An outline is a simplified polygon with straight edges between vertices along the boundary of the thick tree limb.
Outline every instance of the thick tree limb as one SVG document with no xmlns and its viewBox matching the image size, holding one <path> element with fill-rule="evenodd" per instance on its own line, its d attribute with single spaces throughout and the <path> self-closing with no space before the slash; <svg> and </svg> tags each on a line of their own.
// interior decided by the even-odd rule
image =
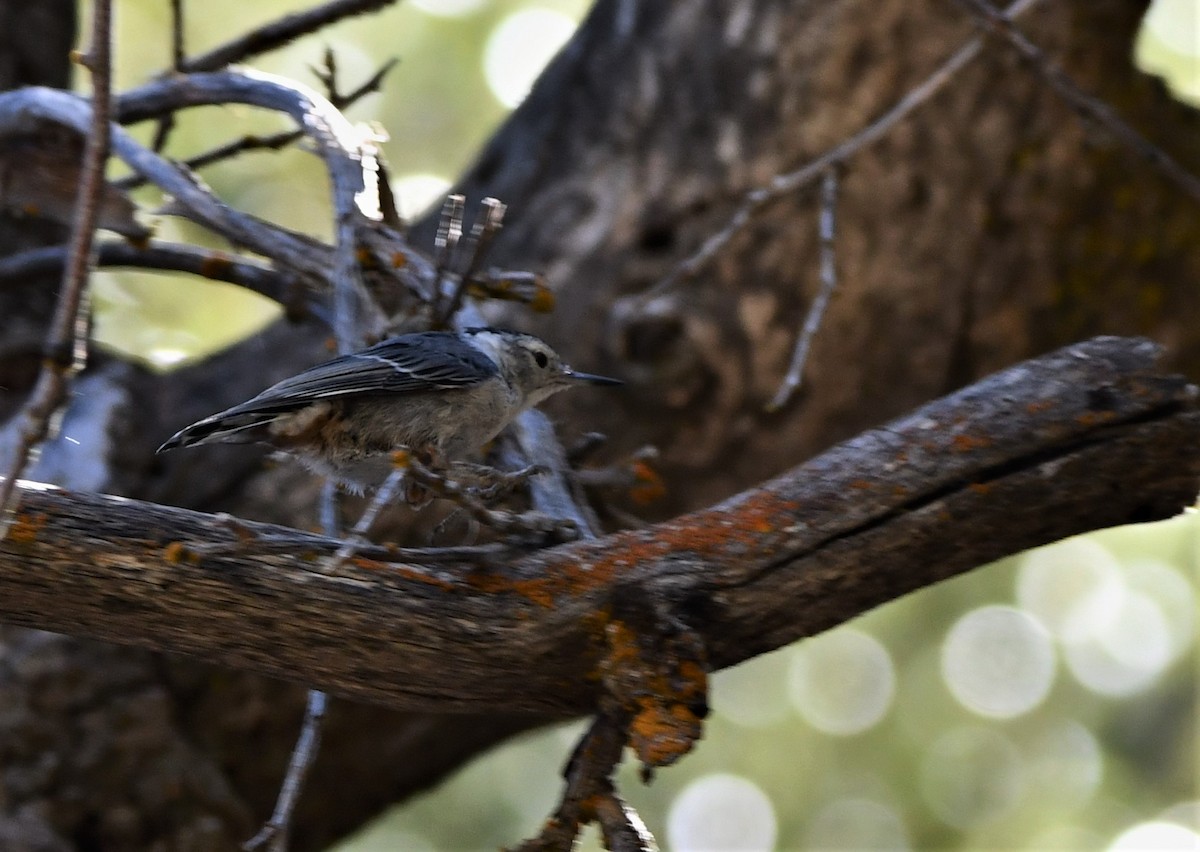
<svg viewBox="0 0 1200 852">
<path fill-rule="evenodd" d="M 18 522 L 0 550 L 0 611 L 6 621 L 198 656 L 225 665 L 318 685 L 334 693 L 408 709 L 462 711 L 484 709 L 568 716 L 593 707 L 605 624 L 614 595 L 641 597 L 669 610 L 703 637 L 713 667 L 723 667 L 829 627 L 893 598 L 1012 552 L 1098 527 L 1169 516 L 1192 502 L 1200 485 L 1200 419 L 1191 385 L 1154 369 L 1158 348 L 1142 340 L 1099 338 L 1008 369 L 880 429 L 867 432 L 780 477 L 711 508 L 641 530 L 544 550 L 504 563 L 384 561 L 378 551 L 353 559 L 334 576 L 314 570 L 342 542 L 313 535 L 301 546 L 278 547 L 279 537 L 295 540 L 295 531 L 100 495 L 44 490 L 25 483 Z"/>
</svg>

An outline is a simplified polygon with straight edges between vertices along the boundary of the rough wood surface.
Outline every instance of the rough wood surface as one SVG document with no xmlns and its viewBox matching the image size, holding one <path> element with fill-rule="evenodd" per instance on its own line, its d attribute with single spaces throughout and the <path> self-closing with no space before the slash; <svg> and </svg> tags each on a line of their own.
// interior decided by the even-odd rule
<svg viewBox="0 0 1200 852">
<path fill-rule="evenodd" d="M 0 547 L 0 615 L 16 623 L 203 657 L 207 661 L 311 684 L 343 696 L 419 711 L 503 711 L 565 716 L 593 709 L 595 676 L 605 648 L 604 630 L 615 595 L 654 601 L 699 633 L 714 666 L 726 666 L 832 626 L 876 605 L 1003 555 L 1098 527 L 1169 516 L 1190 503 L 1200 488 L 1200 460 L 1193 452 L 1200 430 L 1192 386 L 1155 370 L 1156 347 L 1145 341 L 1103 337 L 1011 368 L 877 430 L 870 431 L 781 476 L 720 504 L 652 527 L 509 558 L 457 559 L 415 552 L 389 558 L 386 547 L 366 551 L 330 575 L 319 569 L 339 543 L 316 535 L 96 494 L 25 488 L 17 524 Z"/>
</svg>

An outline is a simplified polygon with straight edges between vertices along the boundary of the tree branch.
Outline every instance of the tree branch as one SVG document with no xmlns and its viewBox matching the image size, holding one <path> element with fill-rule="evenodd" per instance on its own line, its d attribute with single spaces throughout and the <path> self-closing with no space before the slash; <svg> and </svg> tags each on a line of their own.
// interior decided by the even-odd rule
<svg viewBox="0 0 1200 852">
<path fill-rule="evenodd" d="M 1119 116 L 1110 104 L 1083 91 L 1075 81 L 1053 62 L 1013 23 L 1011 14 L 997 9 L 987 0 L 957 0 L 976 20 L 979 26 L 1003 39 L 1041 79 L 1080 115 L 1106 129 L 1116 140 L 1152 166 L 1161 174 L 1194 199 L 1200 200 L 1200 179 L 1162 149 L 1152 143 Z"/>
<path fill-rule="evenodd" d="M 213 662 L 316 685 L 333 693 L 408 709 L 451 711 L 494 710 L 569 716 L 593 708 L 605 626 L 614 593 L 655 601 L 701 636 L 713 667 L 721 668 L 835 625 L 889 600 L 1007 554 L 1102 526 L 1167 517 L 1193 501 L 1200 484 L 1200 460 L 1194 452 L 1200 430 L 1193 386 L 1153 368 L 1159 349 L 1143 340 L 1099 338 L 1008 369 L 884 427 L 864 434 L 757 488 L 710 508 L 645 529 L 557 547 L 505 561 L 383 559 L 380 547 L 352 559 L 335 575 L 316 570 L 342 541 L 102 495 L 64 492 L 24 483 L 18 521 L 0 549 L 0 613 L 10 622 L 202 657 Z M 303 543 L 280 549 L 280 537 Z"/>
<path fill-rule="evenodd" d="M 220 103 L 242 103 L 286 113 L 309 135 L 329 170 L 338 229 L 336 250 L 272 226 L 226 206 L 185 172 L 137 143 L 123 129 L 114 126 L 111 131 L 113 152 L 134 169 L 174 198 L 191 218 L 227 239 L 269 257 L 299 277 L 321 284 L 337 281 L 340 293 L 355 290 L 359 309 L 367 305 L 354 252 L 355 226 L 370 222 L 378 213 L 370 208 L 364 188 L 367 184 L 360 155 L 361 134 L 323 97 L 308 88 L 261 74 L 227 72 L 193 75 L 155 82 L 123 95 L 115 105 L 121 121 L 136 121 L 186 107 Z M 0 95 L 0 129 L 10 132 L 36 127 L 39 122 L 52 121 L 85 133 L 92 113 L 87 103 L 65 92 L 35 87 Z M 374 327 L 382 320 L 373 316 L 363 325 Z"/>
<path fill-rule="evenodd" d="M 117 267 L 189 273 L 213 280 L 229 282 L 261 294 L 282 304 L 297 302 L 299 283 L 291 274 L 279 272 L 253 259 L 189 245 L 157 241 L 140 248 L 123 241 L 100 243 L 96 248 L 97 253 L 96 266 L 103 268 Z M 35 276 L 61 272 L 67 258 L 67 248 L 63 246 L 46 246 L 0 258 L 0 287 L 20 284 Z"/>
<path fill-rule="evenodd" d="M 53 422 L 65 406 L 74 378 L 86 365 L 91 324 L 89 282 L 93 260 L 93 244 L 105 187 L 104 173 L 110 150 L 109 134 L 111 103 L 111 0 L 98 0 L 93 7 L 91 45 L 83 61 L 92 73 L 93 105 L 86 140 L 72 226 L 58 299 L 45 344 L 41 371 L 33 392 L 22 409 L 14 455 L 4 465 L 6 477 L 0 481 L 0 540 L 6 533 L 15 507 L 13 488 L 39 447 L 53 431 Z"/>
<path fill-rule="evenodd" d="M 214 71 L 283 46 L 299 37 L 313 32 L 344 18 L 377 11 L 395 2 L 395 0 L 333 0 L 319 6 L 282 17 L 230 41 L 206 53 L 184 60 L 179 69 L 187 73 Z"/>
</svg>

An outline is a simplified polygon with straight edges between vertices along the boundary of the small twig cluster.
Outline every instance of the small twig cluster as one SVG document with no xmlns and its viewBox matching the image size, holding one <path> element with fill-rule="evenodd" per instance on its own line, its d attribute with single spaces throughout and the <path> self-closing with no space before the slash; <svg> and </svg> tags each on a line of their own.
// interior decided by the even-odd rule
<svg viewBox="0 0 1200 852">
<path fill-rule="evenodd" d="M 775 175 L 767 184 L 748 191 L 723 227 L 708 236 L 698 247 L 638 297 L 644 305 L 694 279 L 771 204 L 802 191 L 822 177 L 820 287 L 809 308 L 788 371 L 766 409 L 774 412 L 787 404 L 800 385 L 809 350 L 836 284 L 833 248 L 833 210 L 837 193 L 836 172 L 853 158 L 888 135 L 902 121 L 947 87 L 983 51 L 984 37 L 976 36 L 967 41 L 922 81 L 869 125 L 793 171 Z M 1191 196 L 1200 200 L 1200 179 L 1126 123 L 1106 102 L 1088 94 L 1013 24 L 1013 20 L 1036 6 L 1041 0 L 1015 0 L 1002 11 L 987 0 L 956 0 L 969 11 L 983 29 L 1006 42 L 1031 69 L 1079 115 L 1103 128 L 1117 141 Z"/>
</svg>

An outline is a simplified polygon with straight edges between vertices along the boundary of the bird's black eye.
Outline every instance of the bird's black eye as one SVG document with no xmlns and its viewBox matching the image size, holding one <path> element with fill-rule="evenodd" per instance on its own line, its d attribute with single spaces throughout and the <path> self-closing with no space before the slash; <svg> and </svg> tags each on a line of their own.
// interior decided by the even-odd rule
<svg viewBox="0 0 1200 852">
<path fill-rule="evenodd" d="M 533 356 L 537 366 L 543 368 L 547 366 L 548 360 L 547 356 L 544 352 L 536 351 Z"/>
</svg>

